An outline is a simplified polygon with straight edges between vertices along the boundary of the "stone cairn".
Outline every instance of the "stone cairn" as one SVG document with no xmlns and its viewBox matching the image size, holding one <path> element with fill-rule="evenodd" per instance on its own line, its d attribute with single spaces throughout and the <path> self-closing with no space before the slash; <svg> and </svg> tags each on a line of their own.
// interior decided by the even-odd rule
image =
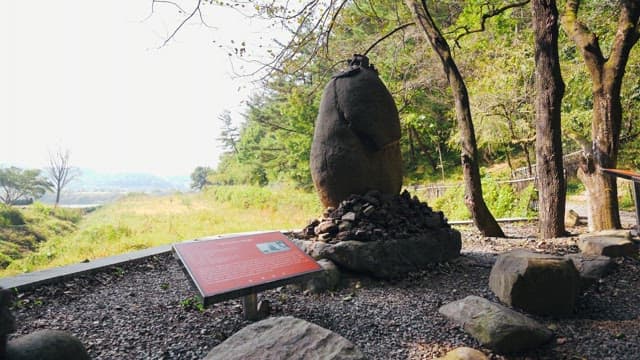
<svg viewBox="0 0 640 360">
<path fill-rule="evenodd" d="M 317 260 L 326 259 L 336 264 L 340 269 L 366 274 L 385 279 L 402 277 L 410 272 L 426 269 L 431 264 L 450 260 L 459 256 L 461 245 L 461 236 L 459 232 L 451 228 L 442 212 L 433 210 L 425 203 L 405 191 L 398 195 L 383 194 L 374 190 L 361 195 L 351 195 L 336 208 L 329 207 L 320 219 L 312 220 L 302 231 L 291 234 L 295 243 L 306 252 Z"/>
<path fill-rule="evenodd" d="M 341 202 L 338 208 L 328 207 L 321 218 L 313 220 L 300 232 L 294 234 L 298 238 L 332 244 L 342 241 L 355 240 L 364 242 L 375 241 L 384 241 L 388 239 L 403 239 L 418 234 L 422 234 L 430 229 L 451 228 L 444 215 L 441 211 L 433 211 L 426 203 L 422 202 L 415 196 L 411 197 L 408 191 L 404 191 L 399 195 L 387 195 L 375 190 L 368 192 L 364 195 L 352 195 Z"/>
</svg>

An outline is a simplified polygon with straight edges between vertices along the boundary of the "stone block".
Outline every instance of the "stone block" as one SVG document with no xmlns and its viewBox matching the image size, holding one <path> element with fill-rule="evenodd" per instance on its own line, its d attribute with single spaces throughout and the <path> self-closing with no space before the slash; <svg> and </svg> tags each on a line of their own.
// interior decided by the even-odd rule
<svg viewBox="0 0 640 360">
<path fill-rule="evenodd" d="M 534 314 L 559 316 L 572 314 L 575 302 L 580 289 L 580 276 L 571 259 L 551 255 L 535 253 L 526 250 L 518 249 L 500 255 L 491 270 L 489 281 L 490 288 L 502 302 Z"/>
</svg>

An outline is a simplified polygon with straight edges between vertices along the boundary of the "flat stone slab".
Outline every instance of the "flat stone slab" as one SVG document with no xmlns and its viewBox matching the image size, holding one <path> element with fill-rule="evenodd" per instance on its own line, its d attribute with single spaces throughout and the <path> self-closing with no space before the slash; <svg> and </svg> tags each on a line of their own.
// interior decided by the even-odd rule
<svg viewBox="0 0 640 360">
<path fill-rule="evenodd" d="M 632 256 L 636 254 L 638 250 L 636 246 L 631 240 L 631 235 L 629 230 L 606 230 L 599 232 L 584 234 L 579 237 L 578 246 L 583 254 L 588 255 L 599 255 L 611 257 L 615 257 Z"/>
<path fill-rule="evenodd" d="M 440 307 L 439 312 L 447 318 L 460 326 L 483 345 L 501 353 L 516 353 L 536 348 L 548 342 L 552 336 L 551 331 L 529 317 L 503 306 L 477 296 L 469 296 L 465 298 Z"/>
<path fill-rule="evenodd" d="M 204 360 L 223 360 L 270 359 L 276 360 L 285 359 L 295 360 L 300 359 L 355 360 L 365 360 L 364 356 L 355 345 L 343 337 L 331 331 L 309 322 L 290 316 L 283 317 L 272 317 L 250 325 L 242 329 L 211 350 Z"/>
</svg>

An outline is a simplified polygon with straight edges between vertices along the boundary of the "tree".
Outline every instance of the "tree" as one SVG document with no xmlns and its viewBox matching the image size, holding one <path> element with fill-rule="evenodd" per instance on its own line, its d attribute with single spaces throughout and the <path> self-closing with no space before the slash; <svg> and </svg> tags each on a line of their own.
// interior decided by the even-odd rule
<svg viewBox="0 0 640 360">
<path fill-rule="evenodd" d="M 602 168 L 616 168 L 619 149 L 622 119 L 621 88 L 630 51 L 640 38 L 640 2 L 636 0 L 620 0 L 617 29 L 607 57 L 603 54 L 600 44 L 599 35 L 590 30 L 578 17 L 581 0 L 567 0 L 561 26 L 576 45 L 582 56 L 591 78 L 592 85 L 593 107 L 591 127 L 591 140 L 577 139 L 583 147 L 583 158 L 577 174 L 589 193 L 590 228 L 594 230 L 617 228 L 621 226 L 618 208 L 616 179 L 602 172 Z"/>
<path fill-rule="evenodd" d="M 476 226 L 484 236 L 504 237 L 502 230 L 485 203 L 482 192 L 478 162 L 478 154 L 475 133 L 473 125 L 468 95 L 466 86 L 454 60 L 447 42 L 431 17 L 425 0 L 420 3 L 416 0 L 404 0 L 411 10 L 416 23 L 420 25 L 433 49 L 439 56 L 455 100 L 455 107 L 460 138 L 461 152 L 461 160 L 465 184 L 465 203 L 469 210 Z"/>
<path fill-rule="evenodd" d="M 58 148 L 53 152 L 49 152 L 49 166 L 46 170 L 48 174 L 49 180 L 56 195 L 54 207 L 59 204 L 62 191 L 79 173 L 78 169 L 71 166 L 69 161 L 70 155 L 70 150 Z"/>
<path fill-rule="evenodd" d="M 39 198 L 45 194 L 47 190 L 51 190 L 51 185 L 46 178 L 41 175 L 41 170 L 33 169 L 24 170 L 16 167 L 0 168 L 0 199 L 4 204 L 11 205 L 18 200 L 25 197 Z"/>
<path fill-rule="evenodd" d="M 211 169 L 208 167 L 197 166 L 194 170 L 190 176 L 191 178 L 191 189 L 198 191 L 202 190 L 206 186 L 211 184 L 208 179 L 209 174 L 211 173 Z"/>
<path fill-rule="evenodd" d="M 535 37 L 535 62 L 536 66 L 535 77 L 536 96 L 535 105 L 536 129 L 536 156 L 539 196 L 539 236 L 543 238 L 551 238 L 564 236 L 566 232 L 564 225 L 565 201 L 565 180 L 563 172 L 563 158 L 561 130 L 561 104 L 564 91 L 564 83 L 561 75 L 558 51 L 558 13 L 555 0 L 532 0 L 533 22 Z"/>
</svg>

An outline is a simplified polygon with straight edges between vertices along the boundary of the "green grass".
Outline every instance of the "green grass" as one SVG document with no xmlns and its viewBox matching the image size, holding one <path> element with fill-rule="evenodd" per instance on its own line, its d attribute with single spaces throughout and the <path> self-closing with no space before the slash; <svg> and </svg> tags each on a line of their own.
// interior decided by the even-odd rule
<svg viewBox="0 0 640 360">
<path fill-rule="evenodd" d="M 309 220 L 319 215 L 322 209 L 316 195 L 290 189 L 263 188 L 250 186 L 221 186 L 210 188 L 200 194 L 177 194 L 159 197 L 141 194 L 127 196 L 116 202 L 105 206 L 84 216 L 73 232 L 62 231 L 58 234 L 47 233 L 47 241 L 40 243 L 36 251 L 22 258 L 12 261 L 4 271 L 0 271 L 0 276 L 6 276 L 80 262 L 165 244 L 212 235 L 251 231 L 297 229 L 306 225 Z"/>
</svg>

